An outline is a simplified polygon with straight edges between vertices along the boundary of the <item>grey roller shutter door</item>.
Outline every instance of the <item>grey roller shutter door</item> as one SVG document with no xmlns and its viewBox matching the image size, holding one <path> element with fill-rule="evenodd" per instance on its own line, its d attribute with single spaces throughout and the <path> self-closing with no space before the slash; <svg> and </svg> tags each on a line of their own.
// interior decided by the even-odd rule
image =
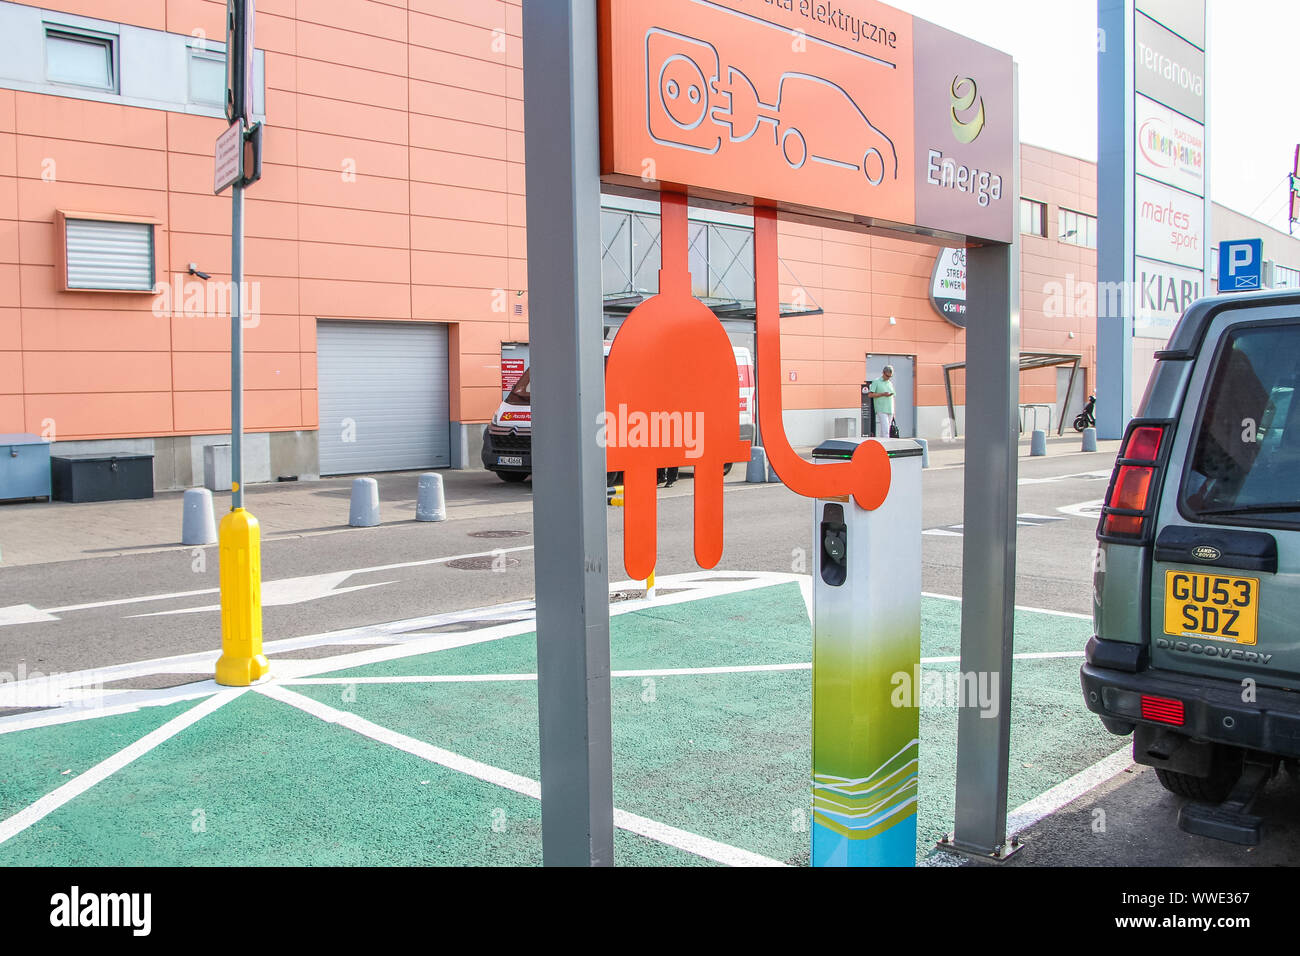
<svg viewBox="0 0 1300 956">
<path fill-rule="evenodd" d="M 445 324 L 319 321 L 317 331 L 320 469 L 323 475 L 445 467 L 450 465 L 448 348 Z"/>
</svg>

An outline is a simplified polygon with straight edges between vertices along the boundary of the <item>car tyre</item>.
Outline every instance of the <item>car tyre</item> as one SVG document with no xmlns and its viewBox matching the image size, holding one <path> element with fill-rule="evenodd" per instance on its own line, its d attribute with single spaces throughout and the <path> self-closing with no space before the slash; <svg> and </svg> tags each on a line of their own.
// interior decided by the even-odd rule
<svg viewBox="0 0 1300 956">
<path fill-rule="evenodd" d="M 1243 756 L 1240 750 L 1220 746 L 1216 748 L 1211 764 L 1211 774 L 1207 777 L 1200 777 L 1175 771 L 1157 768 L 1155 770 L 1158 780 L 1164 788 L 1173 794 L 1199 802 L 1215 805 L 1223 801 L 1241 776 L 1243 768 Z"/>
</svg>

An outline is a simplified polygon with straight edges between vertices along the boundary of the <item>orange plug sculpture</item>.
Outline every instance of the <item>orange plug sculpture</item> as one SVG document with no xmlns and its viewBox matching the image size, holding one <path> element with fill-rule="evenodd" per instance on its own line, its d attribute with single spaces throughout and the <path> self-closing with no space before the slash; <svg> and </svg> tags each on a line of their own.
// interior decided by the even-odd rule
<svg viewBox="0 0 1300 956">
<path fill-rule="evenodd" d="M 736 359 L 728 336 L 715 315 L 692 294 L 688 255 L 687 200 L 682 194 L 663 192 L 661 196 L 661 264 L 658 293 L 636 307 L 624 322 L 611 345 L 606 371 L 606 413 L 604 427 L 607 469 L 624 473 L 625 530 L 624 565 L 631 578 L 644 579 L 655 569 L 657 545 L 657 470 L 662 467 L 694 468 L 694 554 L 702 568 L 716 567 L 723 550 L 723 465 L 750 460 L 750 443 L 739 439 Z"/>
<path fill-rule="evenodd" d="M 730 341 L 716 315 L 692 295 L 688 258 L 687 200 L 683 194 L 661 191 L 661 260 L 658 293 L 632 310 L 612 343 L 606 368 L 606 407 L 602 429 L 608 471 L 623 471 L 625 508 L 624 565 L 631 578 L 644 579 L 655 569 L 657 550 L 657 470 L 673 466 L 694 468 L 694 552 L 698 566 L 715 568 L 723 552 L 723 469 L 726 463 L 749 462 L 750 443 L 739 439 L 735 358 Z M 885 448 L 875 441 L 860 444 L 849 462 L 815 465 L 798 457 L 785 435 L 781 412 L 779 300 L 776 219 L 772 209 L 755 208 L 755 235 L 759 420 L 769 460 L 780 479 L 797 494 L 821 499 L 852 494 L 860 506 L 871 510 L 882 504 L 889 490 L 890 468 Z"/>
</svg>

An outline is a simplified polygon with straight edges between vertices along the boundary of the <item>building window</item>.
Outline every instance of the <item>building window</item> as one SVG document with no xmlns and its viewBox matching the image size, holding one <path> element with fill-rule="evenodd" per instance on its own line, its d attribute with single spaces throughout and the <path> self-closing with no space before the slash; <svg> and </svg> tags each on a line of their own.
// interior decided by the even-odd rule
<svg viewBox="0 0 1300 956">
<path fill-rule="evenodd" d="M 96 213 L 60 212 L 56 212 L 56 234 L 61 237 L 61 287 L 66 291 L 93 290 L 102 291 L 153 292 L 156 278 L 155 257 L 155 232 L 156 220 Z"/>
<path fill-rule="evenodd" d="M 52 82 L 112 91 L 116 91 L 117 85 L 113 39 L 105 35 L 46 26 L 45 39 L 47 79 Z"/>
<path fill-rule="evenodd" d="M 224 55 L 205 51 L 191 50 L 188 63 L 189 77 L 189 102 L 201 105 L 224 107 L 226 80 L 226 67 Z"/>
<path fill-rule="evenodd" d="M 1059 212 L 1059 222 L 1058 237 L 1060 241 L 1088 248 L 1096 248 L 1097 240 L 1097 221 L 1096 217 L 1062 208 Z"/>
<path fill-rule="evenodd" d="M 1046 237 L 1046 227 L 1046 204 L 1021 197 L 1020 202 L 1020 233 Z"/>
<path fill-rule="evenodd" d="M 1274 263 L 1273 270 L 1273 289 L 1295 289 L 1300 288 L 1300 270 Z"/>
</svg>

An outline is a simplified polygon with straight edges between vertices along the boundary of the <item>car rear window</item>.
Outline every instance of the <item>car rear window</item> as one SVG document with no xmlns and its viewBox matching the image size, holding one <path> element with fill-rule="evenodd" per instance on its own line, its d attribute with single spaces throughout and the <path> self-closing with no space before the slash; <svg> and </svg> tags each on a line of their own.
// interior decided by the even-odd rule
<svg viewBox="0 0 1300 956">
<path fill-rule="evenodd" d="M 1300 384 L 1300 323 L 1240 328 L 1227 333 L 1201 403 L 1200 418 L 1183 482 L 1181 502 L 1184 513 L 1190 518 L 1226 524 L 1300 526 L 1300 400 L 1295 397 Z"/>
</svg>

